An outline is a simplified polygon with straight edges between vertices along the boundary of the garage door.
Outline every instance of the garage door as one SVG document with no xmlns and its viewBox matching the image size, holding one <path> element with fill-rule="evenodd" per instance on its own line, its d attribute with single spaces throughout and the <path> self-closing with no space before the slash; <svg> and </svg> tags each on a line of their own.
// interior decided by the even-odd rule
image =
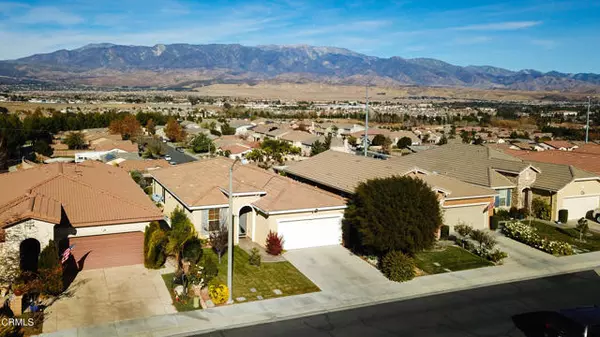
<svg viewBox="0 0 600 337">
<path fill-rule="evenodd" d="M 81 237 L 73 237 L 69 239 L 70 244 L 75 246 L 73 249 L 73 255 L 81 268 L 85 270 L 120 266 L 138 264 L 143 264 L 143 232 L 131 232 L 129 233 L 111 234 L 105 235 Z"/>
<path fill-rule="evenodd" d="M 599 207 L 600 201 L 600 196 L 587 196 L 583 197 L 563 198 L 563 209 L 568 209 L 568 219 L 578 219 L 586 216 L 587 212 L 596 208 Z"/>
<path fill-rule="evenodd" d="M 489 217 L 486 206 L 478 205 L 476 206 L 462 206 L 443 208 L 444 214 L 444 224 L 452 228 L 452 227 L 461 222 L 471 226 L 476 229 L 489 229 Z"/>
<path fill-rule="evenodd" d="M 341 244 L 342 237 L 341 220 L 341 216 L 329 217 L 310 219 L 278 220 L 278 233 L 284 237 L 284 249 L 288 250 L 292 249 L 314 247 L 332 245 L 337 245 Z"/>
</svg>

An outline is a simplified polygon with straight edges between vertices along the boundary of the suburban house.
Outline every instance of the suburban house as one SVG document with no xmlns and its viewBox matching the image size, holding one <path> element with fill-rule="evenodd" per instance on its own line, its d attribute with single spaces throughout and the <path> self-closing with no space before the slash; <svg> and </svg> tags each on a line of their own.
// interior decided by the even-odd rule
<svg viewBox="0 0 600 337">
<path fill-rule="evenodd" d="M 408 165 L 412 165 L 458 179 L 465 182 L 494 189 L 498 194 L 495 201 L 495 207 L 502 208 L 508 208 L 513 207 L 530 209 L 533 198 L 540 197 L 547 200 L 552 207 L 552 220 L 557 220 L 559 209 L 567 209 L 569 213 L 569 219 L 577 219 L 583 216 L 590 210 L 600 206 L 600 177 L 596 174 L 585 171 L 570 165 L 535 162 L 524 160 L 486 146 L 462 144 L 448 144 L 438 148 L 396 158 Z"/>
<path fill-rule="evenodd" d="M 238 158 L 243 158 L 247 153 L 251 152 L 254 148 L 258 148 L 259 144 L 256 142 L 251 142 L 240 138 L 240 136 L 226 135 L 218 138 L 214 140 L 215 148 L 216 146 L 217 151 L 221 151 L 224 153 L 229 152 L 229 158 L 233 159 Z"/>
<path fill-rule="evenodd" d="M 493 189 L 463 182 L 457 179 L 431 172 L 393 158 L 388 160 L 381 160 L 350 154 L 332 151 L 327 151 L 303 161 L 294 163 L 281 169 L 288 176 L 302 182 L 339 195 L 345 197 L 351 196 L 358 185 L 370 179 L 409 175 L 423 180 L 437 193 L 443 210 L 444 224 L 452 227 L 460 222 L 470 224 L 475 228 L 489 228 L 489 218 L 492 214 L 494 199 L 497 194 Z"/>
<path fill-rule="evenodd" d="M 543 145 L 545 145 L 547 149 L 553 150 L 570 151 L 571 151 L 578 148 L 578 146 L 567 141 L 559 140 L 555 140 L 553 141 L 549 141 L 543 142 Z"/>
<path fill-rule="evenodd" d="M 229 126 L 235 129 L 235 135 L 240 135 L 247 134 L 254 126 L 250 121 L 241 119 L 236 119 L 228 121 Z"/>
<path fill-rule="evenodd" d="M 600 153 L 586 152 L 582 152 L 578 150 L 572 151 L 539 151 L 541 152 L 533 151 L 521 151 L 505 150 L 504 152 L 511 155 L 528 161 L 554 163 L 555 164 L 571 165 L 579 169 L 594 173 L 600 176 Z M 600 146 L 596 145 L 599 149 Z"/>
<path fill-rule="evenodd" d="M 286 133 L 281 136 L 280 139 L 291 144 L 292 145 L 301 149 L 301 156 L 310 156 L 311 152 L 312 145 L 317 141 L 324 142 L 324 137 L 315 135 L 307 132 L 299 131 L 294 130 Z"/>
<path fill-rule="evenodd" d="M 0 228 L 2 241 L 0 245 L 1 254 L 20 253 L 22 265 L 37 266 L 37 258 L 41 250 L 53 239 L 62 250 L 74 244 L 72 253 L 79 268 L 92 269 L 143 263 L 143 231 L 150 222 L 164 219 L 163 215 L 125 170 L 98 162 L 89 161 L 81 164 L 68 163 L 57 163 L 37 166 L 30 169 L 0 175 L 0 182 L 3 192 L 0 196 Z"/>
<path fill-rule="evenodd" d="M 200 236 L 206 239 L 211 231 L 218 230 L 220 226 L 225 225 L 229 207 L 229 171 L 233 164 L 233 228 L 236 245 L 242 238 L 264 245 L 268 232 L 273 231 L 283 235 L 285 241 L 284 248 L 289 249 L 339 244 L 341 240 L 341 222 L 346 204 L 344 199 L 334 194 L 314 188 L 250 164 L 244 165 L 223 157 L 219 157 L 179 165 L 152 172 L 154 193 L 164 206 L 164 214 L 168 216 L 177 207 L 182 208 L 193 223 Z"/>
</svg>

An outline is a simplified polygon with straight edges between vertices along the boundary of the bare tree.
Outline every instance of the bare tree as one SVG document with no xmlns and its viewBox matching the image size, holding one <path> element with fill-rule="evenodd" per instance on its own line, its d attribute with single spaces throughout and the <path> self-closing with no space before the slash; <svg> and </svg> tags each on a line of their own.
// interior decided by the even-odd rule
<svg viewBox="0 0 600 337">
<path fill-rule="evenodd" d="M 576 227 L 579 231 L 580 235 L 580 241 L 584 242 L 584 237 L 587 233 L 589 230 L 588 220 L 583 217 L 579 219 L 577 224 Z"/>
<path fill-rule="evenodd" d="M 220 264 L 223 255 L 228 247 L 228 234 L 229 236 L 227 225 L 225 220 L 222 220 L 217 228 L 209 228 L 209 241 L 212 248 L 218 256 L 219 264 Z"/>
</svg>

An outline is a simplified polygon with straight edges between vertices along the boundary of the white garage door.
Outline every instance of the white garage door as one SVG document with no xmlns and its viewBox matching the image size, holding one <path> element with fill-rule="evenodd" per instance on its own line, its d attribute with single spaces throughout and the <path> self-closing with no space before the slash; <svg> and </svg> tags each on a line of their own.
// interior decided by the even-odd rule
<svg viewBox="0 0 600 337">
<path fill-rule="evenodd" d="M 563 198 L 563 205 L 562 209 L 568 209 L 568 219 L 578 219 L 586 216 L 587 212 L 596 208 L 599 207 L 600 201 L 600 196 L 585 196 L 581 197 Z"/>
<path fill-rule="evenodd" d="M 443 208 L 444 212 L 444 224 L 452 228 L 457 224 L 461 223 L 461 222 L 471 226 L 476 229 L 489 229 L 489 216 L 486 206 L 477 205 L 475 206 L 461 206 L 447 207 Z"/>
<path fill-rule="evenodd" d="M 300 219 L 278 220 L 278 234 L 283 235 L 284 241 L 284 249 L 288 250 L 292 249 L 314 247 L 340 244 L 342 239 L 341 216 L 334 216 L 332 217 L 327 217 L 308 219 Z"/>
</svg>

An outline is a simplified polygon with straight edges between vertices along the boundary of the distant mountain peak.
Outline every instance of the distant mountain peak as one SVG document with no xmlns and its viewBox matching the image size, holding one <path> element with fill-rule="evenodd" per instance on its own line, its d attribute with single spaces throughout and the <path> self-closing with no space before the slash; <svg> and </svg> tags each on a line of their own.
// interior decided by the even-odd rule
<svg viewBox="0 0 600 337">
<path fill-rule="evenodd" d="M 38 54 L 16 60 L 0 61 L 0 76 L 83 84 L 114 86 L 124 85 L 146 87 L 156 87 L 167 86 L 192 88 L 212 83 L 254 83 L 258 81 L 313 82 L 362 85 L 368 82 L 383 85 L 459 86 L 481 88 L 498 88 L 528 90 L 576 90 L 590 92 L 600 90 L 600 74 L 565 74 L 557 72 L 544 73 L 530 69 L 516 71 L 490 66 L 472 66 L 462 67 L 432 58 L 418 58 L 406 59 L 399 56 L 384 58 L 369 56 L 344 48 L 301 44 L 295 45 L 275 45 L 245 46 L 238 44 L 157 44 L 153 46 L 126 46 L 109 43 L 93 43 L 70 51 L 64 50 L 43 54 Z"/>
</svg>

